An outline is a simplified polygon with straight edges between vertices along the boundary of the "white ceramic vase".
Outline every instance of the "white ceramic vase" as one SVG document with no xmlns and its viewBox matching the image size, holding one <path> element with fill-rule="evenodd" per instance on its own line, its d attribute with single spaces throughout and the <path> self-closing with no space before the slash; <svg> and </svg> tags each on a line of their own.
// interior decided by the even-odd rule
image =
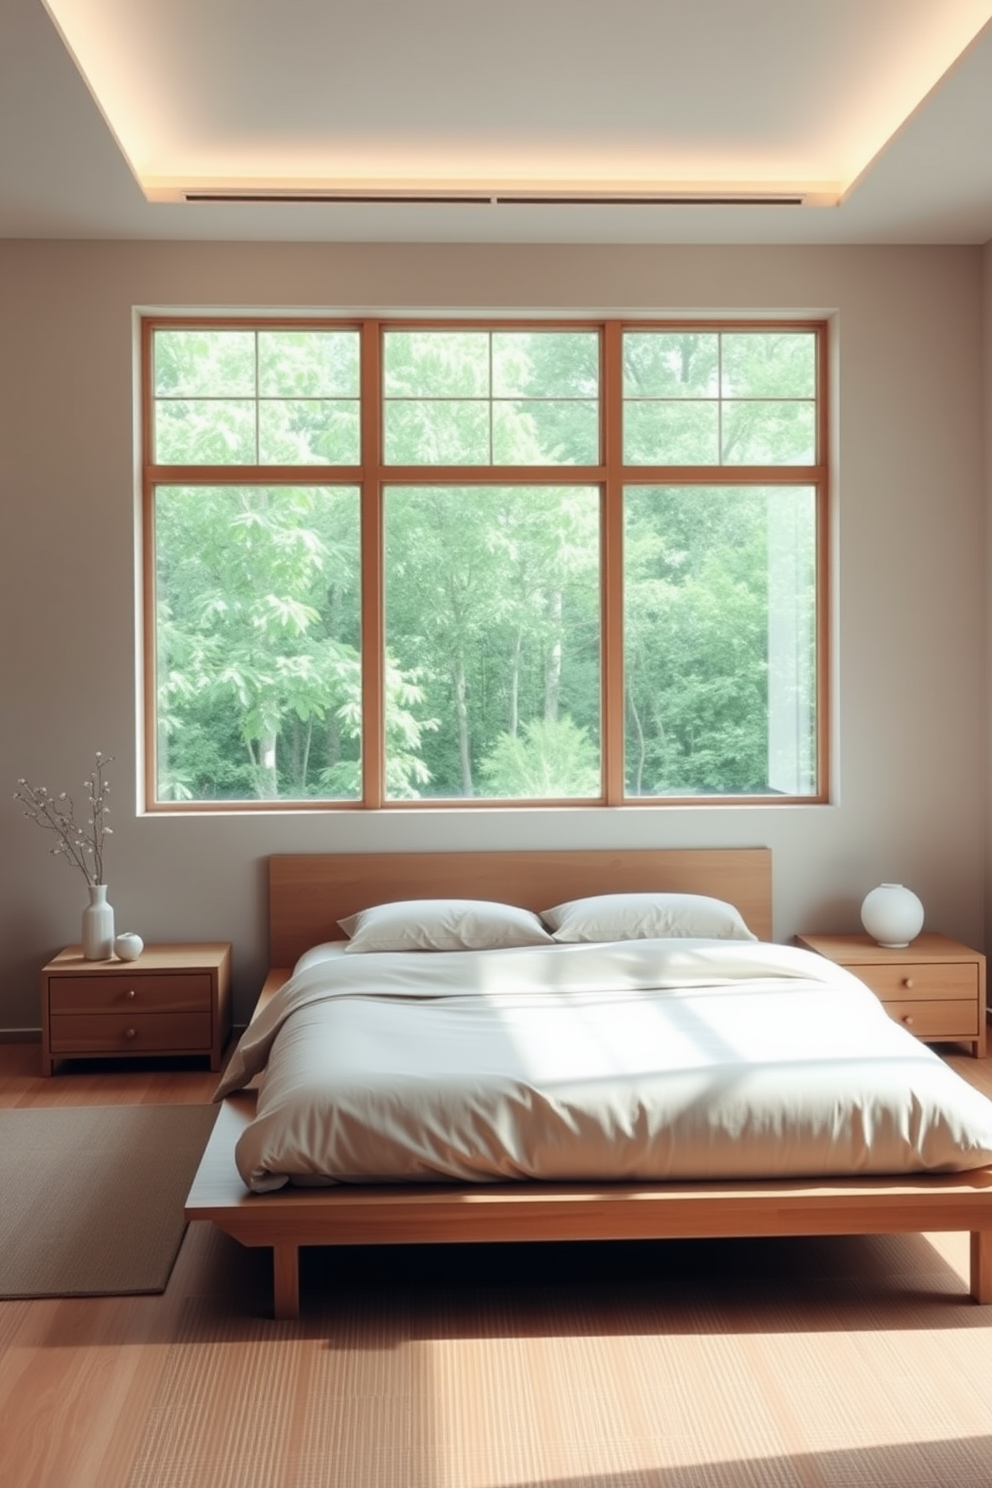
<svg viewBox="0 0 992 1488">
<path fill-rule="evenodd" d="M 134 932 L 121 932 L 114 941 L 114 952 L 119 959 L 128 962 L 136 960 L 142 953 L 144 946 L 141 936 Z"/>
<path fill-rule="evenodd" d="M 924 908 L 918 896 L 903 885 L 884 883 L 869 892 L 862 903 L 861 918 L 865 930 L 880 945 L 887 948 L 904 948 L 919 934 L 924 922 Z"/>
<path fill-rule="evenodd" d="M 82 912 L 81 942 L 83 959 L 96 961 L 110 959 L 113 953 L 114 941 L 114 910 L 107 902 L 107 885 L 88 885 L 89 903 Z"/>
</svg>

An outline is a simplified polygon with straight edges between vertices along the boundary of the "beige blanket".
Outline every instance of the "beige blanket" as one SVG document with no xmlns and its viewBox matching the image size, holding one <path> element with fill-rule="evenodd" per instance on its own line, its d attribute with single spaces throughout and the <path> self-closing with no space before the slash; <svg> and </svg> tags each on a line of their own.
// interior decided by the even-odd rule
<svg viewBox="0 0 992 1488">
<path fill-rule="evenodd" d="M 873 994 L 850 973 L 807 951 L 764 943 L 650 941 L 469 952 L 312 956 L 243 1037 L 218 1090 L 217 1099 L 264 1071 L 256 1115 L 237 1145 L 238 1168 L 249 1188 L 262 1192 L 290 1183 L 528 1179 L 644 1181 L 858 1175 L 963 1170 L 992 1163 L 992 1104 L 887 1015 Z"/>
</svg>

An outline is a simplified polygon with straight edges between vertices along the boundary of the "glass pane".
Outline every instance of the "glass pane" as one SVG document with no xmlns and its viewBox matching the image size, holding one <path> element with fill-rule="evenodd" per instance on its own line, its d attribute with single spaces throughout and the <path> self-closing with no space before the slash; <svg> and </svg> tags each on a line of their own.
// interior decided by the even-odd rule
<svg viewBox="0 0 992 1488">
<path fill-rule="evenodd" d="M 153 334 L 155 396 L 186 397 L 209 396 L 227 398 L 253 396 L 256 390 L 255 371 L 255 332 L 248 330 L 222 330 L 199 327 L 186 329 L 156 329 Z"/>
<path fill-rule="evenodd" d="M 629 464 L 719 464 L 719 419 L 717 402 L 641 402 L 625 401 L 623 414 L 624 461 Z"/>
<path fill-rule="evenodd" d="M 259 391 L 262 396 L 308 398 L 357 398 L 359 391 L 359 334 L 352 330 L 321 332 L 303 329 L 290 330 L 262 331 L 258 332 Z"/>
<path fill-rule="evenodd" d="M 433 401 L 388 401 L 384 408 L 385 434 L 385 461 L 392 464 L 453 464 L 484 465 L 490 463 L 489 403 L 437 399 Z"/>
<path fill-rule="evenodd" d="M 816 433 L 815 410 L 813 403 L 770 402 L 724 402 L 722 420 L 723 462 L 727 464 L 814 464 L 816 457 Z"/>
<path fill-rule="evenodd" d="M 623 337 L 623 389 L 625 397 L 678 398 L 715 397 L 718 391 L 718 335 L 714 333 L 664 331 L 660 332 L 626 332 Z"/>
<path fill-rule="evenodd" d="M 498 464 L 597 464 L 599 455 L 599 411 L 597 402 L 580 401 L 531 400 L 518 402 L 493 402 L 493 461 Z"/>
<path fill-rule="evenodd" d="M 359 799 L 361 789 L 361 733 L 359 503 L 357 487 L 162 487 L 155 491 L 156 597 L 157 798 L 161 801 Z"/>
<path fill-rule="evenodd" d="M 721 394 L 728 398 L 783 398 L 813 399 L 816 392 L 816 338 L 812 332 L 743 332 L 722 334 Z"/>
<path fill-rule="evenodd" d="M 490 389 L 489 365 L 490 333 L 483 331 L 418 331 L 387 331 L 384 336 L 384 397 L 449 398 L 488 397 Z"/>
<path fill-rule="evenodd" d="M 511 464 L 593 464 L 599 462 L 599 338 L 596 332 L 541 332 L 387 332 L 384 406 L 385 458 L 388 463 Z M 489 398 L 490 355 L 500 399 L 495 405 Z"/>
<path fill-rule="evenodd" d="M 492 333 L 493 396 L 507 398 L 597 398 L 599 391 L 599 335 L 595 332 L 516 331 Z"/>
<path fill-rule="evenodd" d="M 266 400 L 259 404 L 259 459 L 261 464 L 358 464 L 360 456 L 359 406 L 357 401 L 305 400 Z"/>
<path fill-rule="evenodd" d="M 390 798 L 576 799 L 600 796 L 600 663 L 599 488 L 485 487 L 388 488 L 385 493 L 385 614 L 389 669 L 407 680 L 405 688 L 394 687 L 387 702 L 387 793 Z"/>
<path fill-rule="evenodd" d="M 736 488 L 698 487 L 629 487 L 625 493 L 624 579 L 625 585 L 625 776 L 628 796 L 815 794 L 816 674 L 815 492 L 811 487 Z"/>
<path fill-rule="evenodd" d="M 166 400 L 155 403 L 155 461 L 160 464 L 216 465 L 221 464 L 256 464 L 256 403 L 252 400 L 203 400 Z"/>
</svg>

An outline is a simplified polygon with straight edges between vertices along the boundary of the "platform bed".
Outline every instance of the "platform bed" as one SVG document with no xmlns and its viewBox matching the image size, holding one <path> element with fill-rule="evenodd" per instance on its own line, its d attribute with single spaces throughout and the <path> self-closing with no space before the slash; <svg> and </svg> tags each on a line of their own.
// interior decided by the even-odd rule
<svg viewBox="0 0 992 1488">
<path fill-rule="evenodd" d="M 788 1181 L 638 1185 L 605 1182 L 343 1186 L 318 1189 L 286 1188 L 270 1194 L 249 1194 L 234 1165 L 234 1145 L 253 1112 L 255 1098 L 249 1091 L 226 1099 L 186 1203 L 186 1219 L 211 1222 L 244 1245 L 273 1248 L 275 1317 L 295 1318 L 299 1311 L 299 1249 L 305 1245 L 329 1245 L 877 1234 L 966 1230 L 971 1232 L 970 1294 L 977 1302 L 992 1303 L 992 1169 L 918 1178 L 854 1179 L 812 1184 Z M 735 903 L 759 938 L 771 939 L 771 861 L 768 849 L 275 856 L 268 861 L 271 971 L 259 1000 L 259 1010 L 288 978 L 298 955 L 320 941 L 338 937 L 337 920 L 371 904 L 407 897 L 457 896 L 496 899 L 536 910 L 583 894 L 654 889 L 710 894 Z"/>
</svg>

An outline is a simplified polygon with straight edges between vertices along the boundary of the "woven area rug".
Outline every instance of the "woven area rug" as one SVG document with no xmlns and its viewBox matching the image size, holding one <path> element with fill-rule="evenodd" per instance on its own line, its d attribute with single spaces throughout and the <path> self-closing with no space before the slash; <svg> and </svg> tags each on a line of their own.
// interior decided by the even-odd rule
<svg viewBox="0 0 992 1488">
<path fill-rule="evenodd" d="M 662 1242 L 307 1248 L 302 1259 L 305 1311 L 297 1322 L 274 1322 L 258 1314 L 272 1284 L 267 1258 L 197 1224 L 188 1244 L 212 1255 L 218 1283 L 239 1278 L 227 1296 L 210 1296 L 209 1269 L 202 1271 L 197 1294 L 177 1298 L 159 1381 L 126 1465 L 110 1455 L 93 1471 L 82 1488 L 430 1488 L 989 1488 L 992 1483 L 992 1308 L 973 1305 L 964 1294 L 967 1236 L 895 1236 Z"/>
<path fill-rule="evenodd" d="M 62 1107 L 0 1110 L 0 1299 L 155 1293 L 164 1291 L 186 1229 L 183 1213 L 187 1193 L 218 1111 L 213 1105 L 130 1105 L 110 1107 Z"/>
</svg>

